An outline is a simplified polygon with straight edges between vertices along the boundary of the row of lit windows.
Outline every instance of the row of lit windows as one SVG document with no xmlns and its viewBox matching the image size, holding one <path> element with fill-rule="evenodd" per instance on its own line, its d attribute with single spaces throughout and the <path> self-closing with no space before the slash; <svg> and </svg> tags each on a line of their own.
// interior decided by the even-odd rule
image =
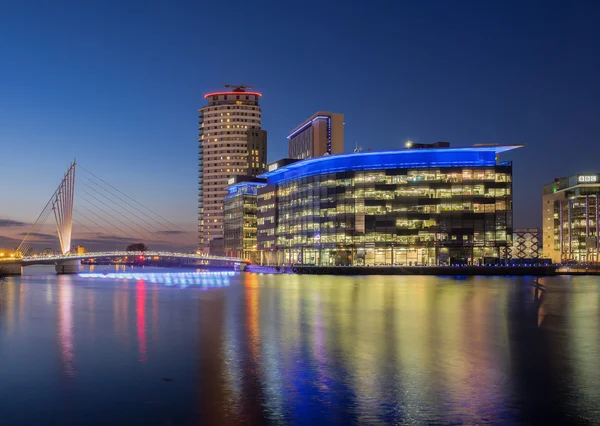
<svg viewBox="0 0 600 426">
<path fill-rule="evenodd" d="M 303 186 L 309 184 L 311 179 L 320 186 L 353 186 L 357 184 L 366 183 L 405 184 L 419 182 L 431 182 L 460 183 L 464 181 L 484 180 L 496 182 L 511 182 L 511 175 L 501 172 L 497 172 L 493 169 L 475 170 L 465 169 L 460 173 L 449 173 L 437 171 L 427 170 L 418 171 L 408 171 L 406 175 L 389 176 L 384 171 L 368 172 L 356 172 L 353 178 L 340 179 L 330 178 L 323 175 L 289 181 L 281 184 L 280 188 Z"/>
<path fill-rule="evenodd" d="M 258 211 L 262 213 L 266 212 L 267 210 L 274 209 L 276 204 L 272 203 L 267 205 L 262 204 L 258 207 Z"/>
<path fill-rule="evenodd" d="M 435 214 L 446 212 L 462 212 L 485 213 L 493 213 L 497 211 L 507 211 L 507 203 L 503 200 L 498 200 L 494 203 L 490 204 L 472 203 L 468 202 L 425 206 L 394 206 L 390 205 L 384 206 L 371 206 L 346 204 L 328 209 L 319 209 L 319 213 L 314 213 L 324 217 L 333 214 L 346 213 L 350 214 L 355 213 L 359 214 L 361 213 L 373 215 L 384 215 L 396 212 L 407 212 L 412 211 L 424 213 Z M 285 205 L 279 204 L 278 209 L 281 213 L 281 218 L 285 219 L 291 216 L 287 211 L 294 211 L 296 215 L 300 217 L 305 214 L 306 209 L 301 212 L 294 208 L 286 208 Z M 312 211 L 312 208 L 307 211 Z"/>
<path fill-rule="evenodd" d="M 219 137 L 217 141 L 206 139 L 208 140 L 204 140 L 204 135 L 201 135 L 200 140 L 200 147 L 219 147 L 219 145 L 224 146 L 241 146 L 245 147 L 247 138 L 245 137 L 223 136 Z M 241 142 L 244 144 L 233 144 L 229 145 L 229 144 L 225 145 L 226 142 L 235 142 Z"/>
<path fill-rule="evenodd" d="M 275 220 L 273 216 L 270 216 L 266 217 L 259 217 L 257 221 L 258 225 L 273 224 L 274 224 Z"/>
<path fill-rule="evenodd" d="M 212 136 L 227 135 L 233 135 L 237 134 L 242 135 L 248 133 L 245 131 L 235 131 L 231 130 L 233 131 L 226 131 L 228 132 L 223 131 L 219 132 L 220 131 L 214 132 L 213 131 Z M 242 128 L 247 129 L 259 129 L 259 126 L 242 126 Z M 209 137 L 212 135 L 208 132 L 205 136 Z M 217 142 L 218 140 L 217 138 L 213 138 L 213 142 Z M 204 135 L 201 136 L 202 140 Z"/>
<path fill-rule="evenodd" d="M 247 112 L 233 111 L 235 112 L 231 112 L 211 113 L 205 115 L 212 117 L 210 118 L 217 116 L 225 117 L 234 116 L 251 116 L 256 117 L 256 116 L 260 117 L 262 115 L 259 113 L 251 113 Z M 212 123 L 217 122 L 216 120 L 203 120 L 203 122 Z M 244 108 L 241 110 L 255 110 L 255 108 L 251 107 L 249 108 Z"/>
<path fill-rule="evenodd" d="M 246 118 L 233 117 L 229 118 L 223 118 L 212 120 L 205 120 L 202 122 L 200 127 L 206 127 L 207 125 L 211 125 L 223 123 L 242 122 L 254 122 L 259 123 L 262 121 L 258 118 Z M 254 116 L 256 114 L 246 114 Z"/>
<path fill-rule="evenodd" d="M 453 185 L 449 188 L 433 188 L 428 185 L 420 186 L 400 186 L 384 189 L 376 189 L 376 182 L 366 186 L 361 184 L 343 185 L 339 182 L 333 185 L 326 182 L 320 183 L 315 182 L 298 185 L 283 185 L 279 187 L 278 194 L 283 197 L 293 194 L 319 195 L 320 190 L 331 188 L 340 191 L 341 186 L 345 188 L 338 193 L 344 193 L 358 197 L 370 197 L 393 198 L 393 195 L 430 197 L 437 198 L 449 197 L 459 195 L 478 195 L 499 196 L 510 195 L 510 187 L 496 188 L 491 188 L 484 184 L 474 185 Z"/>
<path fill-rule="evenodd" d="M 228 105 L 214 106 L 209 106 L 200 108 L 200 111 L 213 111 L 230 110 L 260 110 L 260 106 L 254 106 L 247 104 L 241 104 L 243 105 L 237 104 L 234 105 L 232 104 Z"/>
<path fill-rule="evenodd" d="M 382 242 L 403 245 L 413 245 L 418 244 L 431 245 L 434 243 L 450 243 L 459 241 L 463 244 L 470 244 L 484 246 L 486 245 L 493 246 L 498 243 L 505 245 L 513 241 L 507 240 L 505 231 L 500 233 L 487 233 L 486 237 L 482 234 L 478 235 L 465 235 L 461 236 L 444 234 L 435 234 L 427 236 L 399 236 L 394 234 L 374 233 L 369 233 L 363 236 L 349 236 L 342 233 L 323 235 L 313 237 L 309 237 L 302 235 L 287 236 L 278 234 L 276 241 L 277 246 L 282 247 L 290 247 L 296 245 L 308 245 L 312 246 L 321 244 L 334 243 L 341 243 L 351 245 Z"/>
<path fill-rule="evenodd" d="M 373 188 L 354 188 L 337 194 L 339 198 L 357 198 L 387 200 L 391 200 L 400 197 L 415 197 L 439 199 L 442 198 L 450 198 L 460 196 L 474 196 L 497 197 L 503 197 L 510 194 L 510 188 L 486 188 L 482 185 L 473 187 L 468 185 L 463 188 L 440 189 L 422 188 L 403 188 L 392 190 L 377 190 Z M 314 195 L 311 190 L 293 192 L 288 190 L 282 190 L 279 195 L 283 199 L 292 195 L 299 195 L 303 201 L 309 198 L 324 199 L 319 194 L 319 188 L 315 187 L 316 190 Z"/>
</svg>

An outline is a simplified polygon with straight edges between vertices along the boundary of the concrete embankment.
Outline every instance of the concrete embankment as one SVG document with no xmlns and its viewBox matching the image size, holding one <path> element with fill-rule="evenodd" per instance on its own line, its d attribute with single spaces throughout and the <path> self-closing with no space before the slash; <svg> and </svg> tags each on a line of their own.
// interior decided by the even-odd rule
<svg viewBox="0 0 600 426">
<path fill-rule="evenodd" d="M 19 263 L 12 263 L 4 262 L 0 264 L 0 275 L 9 276 L 23 275 L 22 274 L 22 265 Z"/>
<path fill-rule="evenodd" d="M 251 265 L 247 265 L 244 272 L 258 273 L 273 274 L 292 273 L 291 267 L 277 266 L 269 266 Z"/>
<path fill-rule="evenodd" d="M 464 276 L 468 275 L 472 276 L 476 275 L 499 276 L 541 276 L 556 275 L 556 266 L 455 266 L 413 266 L 409 267 L 397 266 L 302 266 L 299 265 L 290 267 L 268 267 L 251 265 L 246 270 L 249 272 L 273 274 L 286 273 L 327 275 L 433 275 Z"/>
<path fill-rule="evenodd" d="M 333 267 L 303 266 L 293 266 L 292 271 L 299 274 L 340 275 L 433 275 L 464 276 L 468 275 L 472 276 L 476 275 L 499 276 L 541 276 L 556 275 L 556 267 L 552 266 L 447 266 L 414 266 L 410 267 L 394 266 L 376 266 L 370 267 L 350 266 L 346 267 L 340 266 Z"/>
</svg>

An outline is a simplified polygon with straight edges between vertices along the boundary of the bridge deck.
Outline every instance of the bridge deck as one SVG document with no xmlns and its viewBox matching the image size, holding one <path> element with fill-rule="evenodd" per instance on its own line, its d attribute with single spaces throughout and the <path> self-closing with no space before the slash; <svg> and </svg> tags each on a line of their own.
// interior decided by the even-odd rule
<svg viewBox="0 0 600 426">
<path fill-rule="evenodd" d="M 247 263 L 244 259 L 229 257 L 170 252 L 162 252 L 154 251 L 138 252 L 117 251 L 113 252 L 93 252 L 82 254 L 76 254 L 49 256 L 30 256 L 19 258 L 4 258 L 0 259 L 0 265 L 4 262 L 8 263 L 35 264 L 45 264 L 69 260 L 100 259 L 105 259 L 123 257 L 138 257 L 142 256 L 146 258 L 165 258 L 220 262 Z"/>
</svg>

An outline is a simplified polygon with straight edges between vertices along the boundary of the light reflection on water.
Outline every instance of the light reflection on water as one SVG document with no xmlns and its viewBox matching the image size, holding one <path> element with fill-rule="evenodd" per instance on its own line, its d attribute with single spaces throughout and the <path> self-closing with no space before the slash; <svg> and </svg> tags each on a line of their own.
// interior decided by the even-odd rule
<svg viewBox="0 0 600 426">
<path fill-rule="evenodd" d="M 230 282 L 230 277 L 235 275 L 235 272 L 229 271 L 218 271 L 216 272 L 189 272 L 167 273 L 140 272 L 94 273 L 80 273 L 79 278 L 85 278 L 115 280 L 123 279 L 124 280 L 133 280 L 161 284 L 168 286 L 176 286 L 184 288 L 192 285 L 204 287 L 219 287 L 228 286 Z"/>
<path fill-rule="evenodd" d="M 0 397 L 3 404 L 3 418 L 11 424 L 236 424 L 243 422 L 250 424 L 596 424 L 600 422 L 600 350 L 599 279 L 593 277 L 543 278 L 536 289 L 531 278 L 470 278 L 458 281 L 447 277 L 355 277 L 268 275 L 146 269 L 96 273 L 98 269 L 75 276 L 56 276 L 41 272 L 0 283 Z"/>
</svg>

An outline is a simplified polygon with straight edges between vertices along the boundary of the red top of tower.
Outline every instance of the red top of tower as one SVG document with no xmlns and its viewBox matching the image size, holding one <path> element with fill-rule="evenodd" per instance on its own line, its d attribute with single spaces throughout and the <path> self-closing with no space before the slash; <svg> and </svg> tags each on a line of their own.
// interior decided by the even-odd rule
<svg viewBox="0 0 600 426">
<path fill-rule="evenodd" d="M 245 90 L 250 88 L 251 90 L 252 86 L 247 86 L 243 84 L 239 85 L 235 85 L 225 84 L 224 87 L 231 89 L 233 89 L 229 91 L 215 92 L 209 93 L 204 96 L 206 98 L 213 96 L 222 95 L 230 95 L 243 93 L 249 95 L 253 95 L 257 96 L 262 97 L 262 94 L 258 92 L 250 92 Z"/>
</svg>

